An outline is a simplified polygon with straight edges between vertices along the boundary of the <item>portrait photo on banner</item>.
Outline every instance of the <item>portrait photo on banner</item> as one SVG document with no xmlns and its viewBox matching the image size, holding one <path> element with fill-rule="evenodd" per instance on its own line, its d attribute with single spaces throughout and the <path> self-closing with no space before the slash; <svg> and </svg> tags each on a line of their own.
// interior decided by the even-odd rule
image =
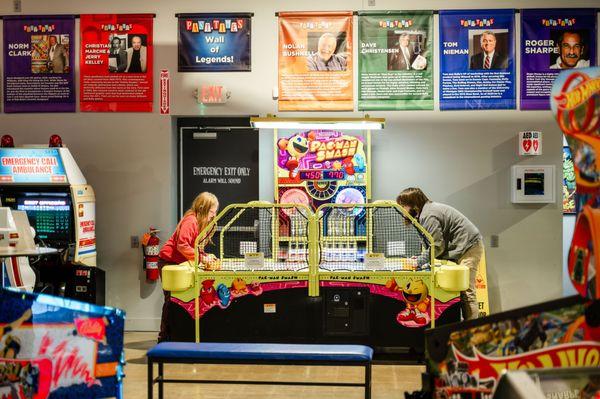
<svg viewBox="0 0 600 399">
<path fill-rule="evenodd" d="M 469 70 L 483 70 L 487 69 L 496 70 L 508 68 L 508 60 L 510 35 L 508 29 L 469 29 L 468 35 L 469 43 Z"/>
<path fill-rule="evenodd" d="M 427 35 L 425 31 L 413 30 L 388 30 L 387 35 L 387 43 L 388 49 L 394 49 L 398 51 L 387 53 L 387 70 L 399 71 L 414 70 L 427 70 L 427 60 L 424 55 L 427 47 Z"/>
<path fill-rule="evenodd" d="M 52 34 L 48 35 L 31 35 L 31 72 L 34 74 L 57 73 L 68 73 L 70 69 L 69 63 L 70 37 L 68 34 Z"/>
<path fill-rule="evenodd" d="M 550 38 L 554 45 L 554 51 L 549 54 L 549 69 L 559 69 L 582 68 L 590 66 L 589 50 L 590 36 L 589 30 L 585 29 L 559 29 L 550 31 Z"/>
<path fill-rule="evenodd" d="M 124 72 L 129 73 L 146 73 L 147 69 L 147 34 L 130 33 L 126 35 L 125 41 L 126 65 Z"/>
<path fill-rule="evenodd" d="M 322 32 L 308 31 L 306 41 L 309 54 L 306 59 L 307 71 L 347 71 L 348 58 L 352 56 L 347 50 L 346 32 Z"/>
</svg>

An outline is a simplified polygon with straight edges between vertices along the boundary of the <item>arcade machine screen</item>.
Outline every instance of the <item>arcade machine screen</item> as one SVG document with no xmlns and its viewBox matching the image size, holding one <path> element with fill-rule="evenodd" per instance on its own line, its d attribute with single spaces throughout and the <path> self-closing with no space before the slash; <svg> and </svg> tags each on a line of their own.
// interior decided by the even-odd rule
<svg viewBox="0 0 600 399">
<path fill-rule="evenodd" d="M 65 193 L 23 192 L 17 194 L 11 194 L 4 196 L 3 203 L 13 209 L 26 212 L 31 225 L 36 231 L 36 237 L 43 241 L 46 245 L 51 246 L 61 244 L 67 244 L 72 241 L 73 224 L 72 215 L 72 204 L 69 194 Z"/>
</svg>

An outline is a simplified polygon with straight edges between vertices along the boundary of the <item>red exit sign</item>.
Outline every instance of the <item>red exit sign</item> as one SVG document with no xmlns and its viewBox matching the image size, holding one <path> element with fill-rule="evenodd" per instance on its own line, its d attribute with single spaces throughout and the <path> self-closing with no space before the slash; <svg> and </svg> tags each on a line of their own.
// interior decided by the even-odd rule
<svg viewBox="0 0 600 399">
<path fill-rule="evenodd" d="M 230 96 L 230 92 L 224 86 L 218 85 L 202 85 L 198 93 L 198 102 L 205 104 L 222 104 L 227 102 Z"/>
</svg>

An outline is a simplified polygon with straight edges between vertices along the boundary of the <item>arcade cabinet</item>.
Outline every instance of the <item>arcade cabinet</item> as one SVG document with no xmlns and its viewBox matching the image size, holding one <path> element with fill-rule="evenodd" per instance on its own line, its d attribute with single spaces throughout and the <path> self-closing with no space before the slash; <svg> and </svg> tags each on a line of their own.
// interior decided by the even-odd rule
<svg viewBox="0 0 600 399">
<path fill-rule="evenodd" d="M 314 213 L 304 204 L 277 204 L 255 201 L 245 204 L 230 204 L 217 215 L 198 237 L 204 237 L 214 231 L 212 248 L 219 261 L 208 265 L 187 262 L 181 265 L 165 265 L 162 270 L 162 288 L 171 292 L 167 322 L 170 330 L 170 339 L 177 341 L 313 343 L 366 344 L 372 347 L 379 358 L 420 357 L 423 350 L 423 333 L 428 326 L 459 320 L 458 296 L 468 285 L 468 269 L 463 266 L 437 266 L 431 259 L 419 268 L 411 258 L 414 248 L 426 248 L 429 254 L 433 239 L 395 202 L 383 201 L 367 204 L 324 204 Z"/>
<path fill-rule="evenodd" d="M 0 151 L 0 204 L 14 210 L 26 212 L 30 224 L 36 232 L 36 244 L 40 247 L 56 248 L 58 253 L 30 259 L 30 264 L 37 276 L 34 291 L 63 296 L 98 304 L 104 304 L 104 272 L 96 267 L 95 204 L 94 191 L 85 178 L 68 148 L 63 147 L 59 136 L 53 135 L 48 146 L 35 145 L 31 146 L 15 147 L 11 136 L 3 136 Z"/>
<path fill-rule="evenodd" d="M 600 68 L 594 67 L 562 72 L 556 79 L 550 96 L 553 113 L 571 148 L 575 172 L 577 220 L 568 258 L 568 274 L 578 295 L 496 314 L 486 317 L 431 329 L 425 332 L 430 378 L 424 378 L 425 389 L 435 398 L 503 398 L 570 397 L 586 398 L 596 397 L 599 385 L 598 372 L 589 372 L 600 367 L 600 255 L 600 156 L 595 153 L 600 150 L 600 109 L 597 105 L 600 87 L 588 84 L 600 80 Z M 528 389 L 523 396 L 521 390 L 530 378 L 526 374 L 535 375 L 538 389 Z M 540 372 L 532 369 L 566 369 L 559 372 L 555 370 Z M 515 373 L 528 369 L 534 370 L 525 374 Z M 501 385 L 499 380 L 503 374 L 507 375 Z"/>
</svg>

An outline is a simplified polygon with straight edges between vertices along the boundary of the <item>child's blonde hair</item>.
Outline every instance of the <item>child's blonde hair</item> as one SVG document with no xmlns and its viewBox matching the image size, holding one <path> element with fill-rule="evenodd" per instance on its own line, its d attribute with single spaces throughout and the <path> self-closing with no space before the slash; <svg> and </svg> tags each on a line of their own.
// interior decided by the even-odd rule
<svg viewBox="0 0 600 399">
<path fill-rule="evenodd" d="M 219 204 L 217 197 L 213 194 L 209 192 L 201 192 L 194 200 L 190 208 L 185 212 L 184 217 L 192 214 L 196 216 L 199 235 L 207 227 L 210 222 L 208 215 L 211 208 L 216 207 L 218 210 Z M 212 242 L 211 240 L 214 233 L 214 228 L 209 234 L 206 239 L 203 239 L 204 245 L 208 242 Z"/>
</svg>

